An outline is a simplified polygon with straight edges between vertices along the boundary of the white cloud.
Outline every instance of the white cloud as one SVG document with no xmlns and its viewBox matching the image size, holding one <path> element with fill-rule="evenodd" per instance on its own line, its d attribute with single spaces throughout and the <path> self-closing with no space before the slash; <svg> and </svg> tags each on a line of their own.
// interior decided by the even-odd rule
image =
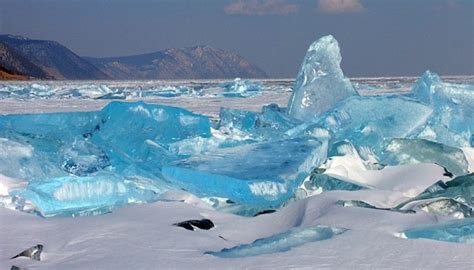
<svg viewBox="0 0 474 270">
<path fill-rule="evenodd" d="M 318 9 L 323 12 L 328 13 L 337 13 L 358 12 L 363 11 L 364 9 L 363 5 L 361 4 L 359 0 L 319 0 Z"/>
<path fill-rule="evenodd" d="M 287 2 L 286 0 L 238 0 L 226 6 L 224 10 L 226 14 L 235 15 L 245 15 L 249 16 L 268 15 L 287 15 L 298 12 L 300 7 L 296 4 Z"/>
</svg>

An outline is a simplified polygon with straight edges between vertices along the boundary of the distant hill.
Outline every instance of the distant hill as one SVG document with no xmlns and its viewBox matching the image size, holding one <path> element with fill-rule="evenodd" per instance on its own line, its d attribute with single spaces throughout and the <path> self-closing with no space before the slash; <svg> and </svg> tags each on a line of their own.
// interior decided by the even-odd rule
<svg viewBox="0 0 474 270">
<path fill-rule="evenodd" d="M 0 41 L 0 70 L 2 73 L 2 79 L 10 79 L 21 78 L 13 76 L 14 75 L 18 76 L 19 75 L 25 78 L 31 77 L 32 78 L 46 79 L 48 76 L 42 69 L 34 64 L 14 49 L 8 46 L 4 43 Z M 8 77 L 7 74 L 13 75 Z"/>
<path fill-rule="evenodd" d="M 173 48 L 152 53 L 131 56 L 103 58 L 86 58 L 110 77 L 116 79 L 206 79 L 229 78 L 241 77 L 244 78 L 264 78 L 268 77 L 266 73 L 256 66 L 237 54 L 208 46 L 198 46 L 186 48 Z"/>
<path fill-rule="evenodd" d="M 0 79 L 21 77 L 43 79 L 99 80 L 104 79 L 214 79 L 239 77 L 244 78 L 267 78 L 266 73 L 256 66 L 237 54 L 208 46 L 199 46 L 187 48 L 173 48 L 157 52 L 132 56 L 101 58 L 81 57 L 57 42 L 45 40 L 35 40 L 19 36 L 7 35 L 0 35 L 0 68 L 1 74 Z"/>
<path fill-rule="evenodd" d="M 5 35 L 0 35 L 0 41 L 7 46 L 14 49 L 17 53 L 16 57 L 12 59 L 8 62 L 3 64 L 8 70 L 8 66 L 13 64 L 18 59 L 18 55 L 32 63 L 42 71 L 44 75 L 40 77 L 38 70 L 29 65 L 22 73 L 30 75 L 33 77 L 42 78 L 65 79 L 108 79 L 109 77 L 93 65 L 68 49 L 62 45 L 54 41 L 40 40 L 33 40 L 19 36 Z"/>
</svg>

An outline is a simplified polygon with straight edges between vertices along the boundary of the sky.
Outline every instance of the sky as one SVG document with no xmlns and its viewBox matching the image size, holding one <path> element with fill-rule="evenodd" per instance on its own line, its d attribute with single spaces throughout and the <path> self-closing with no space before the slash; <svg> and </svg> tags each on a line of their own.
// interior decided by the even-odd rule
<svg viewBox="0 0 474 270">
<path fill-rule="evenodd" d="M 265 0 L 62 0 L 0 0 L 0 33 L 19 35 L 35 39 L 55 40 L 82 56 L 102 57 L 132 55 L 156 51 L 168 48 L 207 45 L 235 52 L 260 67 L 272 77 L 290 78 L 295 76 L 309 45 L 323 35 L 332 34 L 340 43 L 343 59 L 342 66 L 346 75 L 353 77 L 380 76 L 418 76 L 428 69 L 443 75 L 474 75 L 474 0 Z"/>
</svg>

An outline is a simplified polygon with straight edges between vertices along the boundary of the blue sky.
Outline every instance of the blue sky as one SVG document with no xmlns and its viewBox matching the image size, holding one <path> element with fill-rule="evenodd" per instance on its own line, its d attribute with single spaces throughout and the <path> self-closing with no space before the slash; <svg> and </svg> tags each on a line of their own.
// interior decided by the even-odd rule
<svg viewBox="0 0 474 270">
<path fill-rule="evenodd" d="M 427 69 L 446 75 L 474 74 L 474 1 L 470 0 L 297 0 L 203 0 L 197 1 L 163 0 L 0 0 L 0 32 L 25 36 L 30 38 L 55 40 L 67 46 L 79 55 L 99 57 L 129 55 L 155 51 L 171 47 L 182 47 L 198 45 L 208 45 L 236 52 L 252 61 L 273 77 L 294 77 L 309 44 L 322 35 L 333 34 L 341 43 L 345 73 L 350 76 L 374 76 L 419 75 Z"/>
</svg>

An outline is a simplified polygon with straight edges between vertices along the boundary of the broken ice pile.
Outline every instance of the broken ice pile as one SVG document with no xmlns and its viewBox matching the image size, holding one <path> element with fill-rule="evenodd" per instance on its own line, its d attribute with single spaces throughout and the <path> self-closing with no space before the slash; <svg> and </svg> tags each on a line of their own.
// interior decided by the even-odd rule
<svg viewBox="0 0 474 270">
<path fill-rule="evenodd" d="M 234 81 L 221 84 L 221 86 L 223 90 L 222 96 L 227 97 L 247 97 L 254 96 L 261 93 L 263 87 L 261 83 L 257 82 L 253 82 L 249 80 L 243 80 L 239 78 L 235 78 Z"/>
<path fill-rule="evenodd" d="M 198 139 L 205 141 L 212 139 L 209 119 L 205 116 L 194 114 L 183 109 L 166 106 L 146 104 L 142 102 L 132 103 L 112 102 L 99 112 L 60 113 L 30 115 L 8 115 L 0 117 L 0 143 L 1 153 L 0 173 L 9 177 L 28 181 L 28 187 L 9 191 L 10 195 L 25 199 L 35 205 L 42 216 L 65 215 L 83 215 L 107 212 L 119 205 L 157 200 L 160 194 L 169 189 L 183 189 L 200 196 L 224 197 L 241 204 L 266 207 L 278 207 L 291 197 L 293 191 L 315 167 L 325 160 L 326 145 L 314 137 L 301 137 L 290 140 L 280 139 L 266 142 L 217 147 L 213 151 L 192 156 L 173 152 L 171 146 L 180 142 Z"/>
<path fill-rule="evenodd" d="M 365 170 L 364 175 L 372 175 L 385 166 L 395 166 L 428 163 L 418 168 L 430 168 L 440 172 L 440 179 L 459 177 L 452 181 L 440 184 L 440 193 L 421 193 L 427 187 L 413 179 L 412 185 L 418 188 L 404 187 L 410 195 L 405 204 L 398 207 L 410 210 L 428 209 L 429 212 L 468 217 L 472 208 L 472 192 L 466 195 L 473 177 L 461 178 L 469 172 L 469 162 L 460 147 L 473 147 L 474 86 L 445 83 L 434 73 L 426 72 L 418 81 L 409 95 L 360 96 L 340 69 L 341 57 L 338 42 L 331 36 L 325 36 L 311 45 L 303 61 L 288 108 L 282 108 L 274 104 L 264 106 L 260 112 L 221 108 L 219 123 L 212 126 L 207 116 L 195 114 L 180 108 L 136 102 L 113 102 L 97 112 L 60 113 L 29 115 L 0 115 L 0 178 L 16 179 L 20 182 L 26 181 L 29 185 L 10 185 L 7 193 L 11 203 L 4 206 L 17 209 L 32 209 L 23 205 L 30 204 L 43 216 L 66 215 L 82 215 L 103 213 L 125 204 L 155 201 L 167 190 L 185 190 L 207 201 L 224 201 L 240 206 L 239 212 L 251 213 L 250 209 L 272 209 L 280 207 L 289 201 L 317 193 L 341 189 L 353 192 L 363 189 L 394 188 L 394 183 L 372 184 L 366 179 L 351 179 L 329 174 L 319 167 L 327 160 L 348 157 L 352 164 L 339 164 L 338 170 L 350 177 L 352 170 Z M 259 83 L 237 80 L 224 86 L 228 95 L 245 96 L 262 91 Z M 309 191 L 305 196 L 296 195 L 302 189 Z M 437 203 L 425 206 L 433 200 Z"/>
</svg>

